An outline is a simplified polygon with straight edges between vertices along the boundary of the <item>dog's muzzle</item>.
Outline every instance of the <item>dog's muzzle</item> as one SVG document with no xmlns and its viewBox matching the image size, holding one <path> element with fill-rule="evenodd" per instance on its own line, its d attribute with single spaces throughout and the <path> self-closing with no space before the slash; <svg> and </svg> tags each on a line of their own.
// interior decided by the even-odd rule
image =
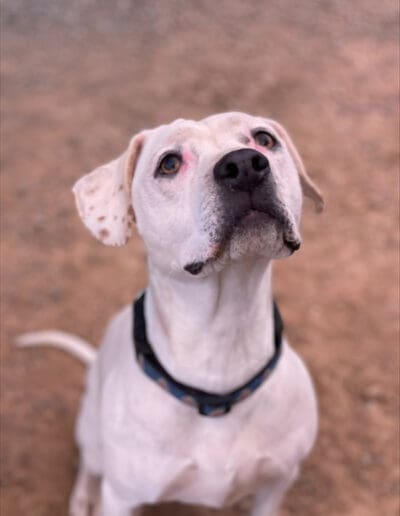
<svg viewBox="0 0 400 516">
<path fill-rule="evenodd" d="M 278 199 L 276 192 L 276 187 L 269 161 L 266 156 L 256 150 L 247 148 L 230 152 L 221 158 L 216 164 L 213 171 L 214 179 L 219 193 L 223 214 L 221 221 L 221 227 L 225 237 L 229 235 L 238 224 L 248 215 L 252 212 L 261 215 L 258 219 L 258 223 L 263 223 L 267 220 L 275 220 L 282 229 L 289 224 L 282 204 Z"/>
<path fill-rule="evenodd" d="M 300 242 L 292 236 L 291 223 L 285 210 L 277 196 L 275 183 L 269 161 L 263 154 L 253 149 L 247 148 L 229 152 L 216 163 L 213 170 L 213 176 L 220 201 L 221 208 L 218 227 L 213 236 L 215 242 L 222 246 L 229 240 L 236 228 L 241 227 L 245 231 L 255 225 L 263 227 L 267 230 L 272 220 L 282 232 L 283 242 L 292 253 L 299 248 Z M 203 261 L 195 261 L 185 265 L 184 269 L 192 275 L 198 275 L 210 259 Z M 247 219 L 247 224 L 241 225 Z M 250 219 L 245 218 L 250 215 Z"/>
</svg>

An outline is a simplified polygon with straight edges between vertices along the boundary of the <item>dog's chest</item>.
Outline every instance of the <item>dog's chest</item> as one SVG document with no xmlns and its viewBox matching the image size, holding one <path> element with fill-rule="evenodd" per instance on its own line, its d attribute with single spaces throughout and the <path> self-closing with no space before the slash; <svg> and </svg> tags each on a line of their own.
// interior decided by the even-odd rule
<svg viewBox="0 0 400 516">
<path fill-rule="evenodd" d="M 260 428 L 254 421 L 240 417 L 239 413 L 217 418 L 209 418 L 197 415 L 194 409 L 182 405 L 155 386 L 156 399 L 120 410 L 117 405 L 107 419 L 107 441 L 113 444 L 105 451 L 113 474 L 120 485 L 124 485 L 126 492 L 148 503 L 173 500 L 195 504 L 205 503 L 210 506 L 219 507 L 233 502 L 250 493 L 269 478 L 273 478 L 282 474 L 279 450 L 268 439 L 268 428 Z"/>
</svg>

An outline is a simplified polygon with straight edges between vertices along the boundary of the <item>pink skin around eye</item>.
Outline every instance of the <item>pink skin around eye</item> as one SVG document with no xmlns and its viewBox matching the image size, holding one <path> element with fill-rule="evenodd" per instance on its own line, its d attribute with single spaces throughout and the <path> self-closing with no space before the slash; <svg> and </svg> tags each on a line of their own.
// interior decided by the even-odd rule
<svg viewBox="0 0 400 516">
<path fill-rule="evenodd" d="M 186 172 L 188 168 L 192 165 L 195 160 L 195 156 L 194 154 L 191 150 L 187 148 L 183 150 L 182 155 L 182 165 L 179 172 L 181 173 L 181 174 Z"/>
<path fill-rule="evenodd" d="M 255 149 L 261 153 L 265 155 L 266 153 L 267 155 L 267 149 L 263 146 L 259 145 L 255 143 L 253 144 Z"/>
<path fill-rule="evenodd" d="M 253 136 L 250 131 L 246 135 L 249 141 L 246 144 L 247 147 L 256 149 L 261 152 L 265 151 L 265 148 L 257 144 L 256 143 Z"/>
<path fill-rule="evenodd" d="M 249 131 L 245 133 L 247 134 L 242 134 L 240 137 L 240 142 L 244 144 L 247 148 L 254 148 L 259 150 L 261 148 L 255 142 L 253 137 L 250 131 Z"/>
</svg>

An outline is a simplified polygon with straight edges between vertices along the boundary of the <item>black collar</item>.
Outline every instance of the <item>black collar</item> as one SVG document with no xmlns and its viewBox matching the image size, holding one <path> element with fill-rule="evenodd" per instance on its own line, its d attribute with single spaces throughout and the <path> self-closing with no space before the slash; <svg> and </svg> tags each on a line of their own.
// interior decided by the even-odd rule
<svg viewBox="0 0 400 516">
<path fill-rule="evenodd" d="M 200 414 L 207 416 L 217 416 L 225 414 L 231 410 L 232 406 L 246 398 L 262 385 L 276 366 L 281 355 L 282 347 L 282 337 L 283 323 L 277 306 L 274 301 L 274 325 L 275 347 L 274 354 L 256 375 L 247 382 L 235 390 L 223 395 L 208 392 L 183 384 L 172 377 L 164 368 L 159 361 L 147 339 L 144 312 L 145 292 L 133 303 L 133 322 L 134 332 L 133 337 L 137 359 L 144 372 L 161 387 L 181 401 L 197 408 Z"/>
</svg>

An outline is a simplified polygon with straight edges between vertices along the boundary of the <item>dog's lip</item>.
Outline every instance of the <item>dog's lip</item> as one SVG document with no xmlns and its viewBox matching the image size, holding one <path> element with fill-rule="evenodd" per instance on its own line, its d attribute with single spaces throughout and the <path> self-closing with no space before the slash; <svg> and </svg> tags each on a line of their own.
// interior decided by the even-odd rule
<svg viewBox="0 0 400 516">
<path fill-rule="evenodd" d="M 266 218 L 271 219 L 275 219 L 272 215 L 267 212 L 266 212 L 253 207 L 241 216 L 234 226 L 235 228 L 239 225 L 245 225 L 246 227 L 252 225 L 265 221 Z M 286 247 L 293 253 L 299 249 L 301 245 L 301 241 L 296 238 L 290 237 L 289 238 L 284 228 L 282 234 L 282 247 Z"/>
<path fill-rule="evenodd" d="M 286 246 L 290 251 L 292 255 L 295 251 L 297 251 L 301 246 L 301 241 L 297 239 L 296 240 L 292 240 L 288 239 L 284 236 L 283 237 L 283 246 L 281 247 L 285 247 Z"/>
<path fill-rule="evenodd" d="M 254 221 L 258 219 L 262 216 L 266 216 L 266 213 L 256 208 L 252 207 L 247 211 L 239 218 L 239 222 L 244 220 L 249 221 Z"/>
<path fill-rule="evenodd" d="M 201 273 L 205 266 L 214 262 L 221 258 L 228 243 L 237 230 L 247 232 L 252 227 L 262 226 L 264 224 L 268 224 L 268 221 L 278 224 L 281 228 L 280 237 L 278 237 L 281 241 L 281 251 L 286 247 L 292 254 L 300 248 L 301 240 L 295 237 L 290 230 L 289 221 L 284 213 L 275 212 L 274 210 L 263 206 L 259 207 L 254 205 L 251 200 L 248 207 L 238 214 L 229 226 L 225 227 L 225 231 L 221 237 L 211 245 L 208 253 L 201 259 L 185 264 L 184 270 L 193 275 L 197 275 Z"/>
<path fill-rule="evenodd" d="M 238 227 L 243 227 L 247 228 L 264 222 L 268 219 L 275 219 L 267 210 L 263 210 L 255 207 L 252 204 L 250 207 L 238 216 L 236 218 L 233 224 L 231 229 L 233 230 Z"/>
</svg>

